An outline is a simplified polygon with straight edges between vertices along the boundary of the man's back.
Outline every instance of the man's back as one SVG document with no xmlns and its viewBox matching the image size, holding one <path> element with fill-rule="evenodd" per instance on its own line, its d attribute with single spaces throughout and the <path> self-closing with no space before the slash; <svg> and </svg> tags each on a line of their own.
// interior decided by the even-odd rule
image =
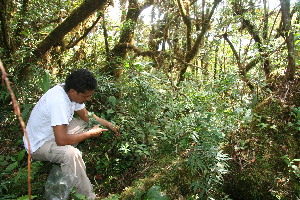
<svg viewBox="0 0 300 200">
<path fill-rule="evenodd" d="M 34 152 L 42 145 L 47 141 L 54 139 L 53 126 L 65 124 L 69 124 L 73 117 L 74 111 L 82 109 L 84 106 L 84 104 L 80 104 L 73 102 L 72 103 L 61 85 L 56 85 L 45 93 L 37 103 L 32 111 L 26 127 L 29 136 L 31 147 L 31 151 Z M 24 138 L 25 146 L 27 150 L 27 142 Z"/>
</svg>

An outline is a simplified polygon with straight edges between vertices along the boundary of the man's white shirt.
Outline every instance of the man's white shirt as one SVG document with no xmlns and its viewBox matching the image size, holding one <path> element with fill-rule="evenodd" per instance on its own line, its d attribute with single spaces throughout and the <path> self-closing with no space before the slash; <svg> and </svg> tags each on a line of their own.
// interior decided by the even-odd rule
<svg viewBox="0 0 300 200">
<path fill-rule="evenodd" d="M 77 103 L 71 101 L 66 93 L 63 88 L 63 84 L 55 86 L 46 92 L 37 103 L 33 109 L 30 115 L 26 128 L 29 137 L 31 152 L 32 153 L 34 152 L 46 142 L 50 140 L 54 139 L 53 127 L 57 125 L 69 124 L 73 117 L 75 111 L 82 110 L 86 105 Z M 28 144 L 26 139 L 24 135 L 23 139 L 25 147 L 28 152 Z"/>
</svg>

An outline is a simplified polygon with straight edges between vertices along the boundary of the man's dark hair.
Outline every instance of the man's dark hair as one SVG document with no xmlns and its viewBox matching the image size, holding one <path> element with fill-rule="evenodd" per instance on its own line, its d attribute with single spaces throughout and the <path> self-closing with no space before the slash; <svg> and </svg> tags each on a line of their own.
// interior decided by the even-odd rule
<svg viewBox="0 0 300 200">
<path fill-rule="evenodd" d="M 77 91 L 79 93 L 84 93 L 87 91 L 91 91 L 96 89 L 97 87 L 97 81 L 92 73 L 92 72 L 89 71 L 85 69 L 79 69 L 72 72 L 72 73 L 68 75 L 66 79 L 64 88 L 67 93 L 70 89 L 73 89 Z"/>
</svg>

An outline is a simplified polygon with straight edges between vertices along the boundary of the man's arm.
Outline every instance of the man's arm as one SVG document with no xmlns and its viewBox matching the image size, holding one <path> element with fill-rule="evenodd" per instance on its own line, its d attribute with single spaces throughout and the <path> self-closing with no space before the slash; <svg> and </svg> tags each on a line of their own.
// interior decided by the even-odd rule
<svg viewBox="0 0 300 200">
<path fill-rule="evenodd" d="M 88 122 L 89 121 L 88 112 L 85 107 L 83 109 L 76 111 L 76 112 L 80 118 L 86 122 Z"/>
<path fill-rule="evenodd" d="M 93 116 L 100 124 L 100 125 L 104 126 L 108 128 L 112 131 L 117 135 L 119 135 L 119 133 L 118 128 L 111 123 L 107 121 L 104 119 L 97 117 L 99 116 L 94 115 Z M 80 118 L 85 121 L 87 122 L 89 121 L 88 112 L 86 109 L 87 108 L 84 108 L 78 111 L 76 111 Z"/>
<path fill-rule="evenodd" d="M 93 127 L 91 130 L 77 134 L 67 134 L 67 125 L 58 125 L 53 127 L 55 137 L 55 141 L 58 146 L 71 145 L 76 144 L 84 140 L 92 137 L 96 137 L 100 136 L 103 131 L 108 131 L 107 129 L 103 129 L 98 126 Z"/>
<path fill-rule="evenodd" d="M 117 129 L 120 129 L 113 124 L 109 122 L 104 119 L 97 117 L 99 116 L 94 115 L 93 117 L 102 125 L 108 128 L 112 131 L 118 136 L 120 135 L 119 130 Z"/>
</svg>

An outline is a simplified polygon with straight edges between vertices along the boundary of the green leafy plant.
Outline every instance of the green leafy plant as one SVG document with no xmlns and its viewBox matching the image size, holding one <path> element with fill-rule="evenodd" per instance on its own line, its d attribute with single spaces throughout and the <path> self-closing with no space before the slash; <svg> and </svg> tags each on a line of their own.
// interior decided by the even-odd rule
<svg viewBox="0 0 300 200">
<path fill-rule="evenodd" d="M 300 159 L 292 159 L 292 160 L 286 155 L 281 157 L 286 163 L 289 168 L 290 172 L 291 172 L 296 175 L 296 177 L 300 178 L 300 170 L 296 164 L 295 162 L 300 162 Z"/>
<path fill-rule="evenodd" d="M 41 79 L 41 84 L 43 93 L 45 93 L 50 89 L 51 85 L 50 74 L 48 70 L 47 70 L 44 72 L 43 79 Z"/>
<path fill-rule="evenodd" d="M 9 191 L 9 187 L 11 186 L 12 180 L 13 180 L 11 175 L 13 174 L 13 173 L 17 168 L 24 157 L 26 152 L 24 149 L 17 154 L 12 156 L 0 156 L 0 163 L 1 167 L 6 168 L 1 172 L 0 176 L 1 176 L 0 195 L 1 198 L 6 198 L 4 194 Z M 7 195 L 10 196 L 12 195 Z"/>
<path fill-rule="evenodd" d="M 164 194 L 163 193 L 161 190 L 161 187 L 159 186 L 153 185 L 155 186 L 153 186 L 148 190 L 144 199 L 147 200 L 169 200 L 169 198 Z"/>
<path fill-rule="evenodd" d="M 85 122 L 87 130 L 88 129 L 92 128 L 97 125 L 102 125 L 92 116 L 94 116 L 94 112 L 88 112 L 88 116 L 89 120 L 88 122 Z"/>
<path fill-rule="evenodd" d="M 296 108 L 297 107 L 293 107 L 292 110 L 293 112 L 292 113 L 295 119 L 294 118 L 294 122 L 295 123 L 289 122 L 289 126 L 293 126 L 297 131 L 300 131 L 300 107 Z"/>
<path fill-rule="evenodd" d="M 26 200 L 34 199 L 38 196 L 33 195 L 33 197 L 32 195 L 30 199 L 29 198 L 27 194 L 26 196 L 18 197 L 17 200 Z"/>
</svg>

